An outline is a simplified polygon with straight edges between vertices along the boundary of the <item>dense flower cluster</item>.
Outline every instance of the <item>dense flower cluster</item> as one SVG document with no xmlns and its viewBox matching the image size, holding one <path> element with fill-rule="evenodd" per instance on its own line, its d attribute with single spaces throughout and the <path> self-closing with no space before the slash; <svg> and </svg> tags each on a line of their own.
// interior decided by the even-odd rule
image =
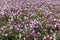
<svg viewBox="0 0 60 40">
<path fill-rule="evenodd" d="M 1 0 L 0 3 L 0 39 L 2 40 L 6 39 L 4 40 L 60 40 L 60 0 Z"/>
</svg>

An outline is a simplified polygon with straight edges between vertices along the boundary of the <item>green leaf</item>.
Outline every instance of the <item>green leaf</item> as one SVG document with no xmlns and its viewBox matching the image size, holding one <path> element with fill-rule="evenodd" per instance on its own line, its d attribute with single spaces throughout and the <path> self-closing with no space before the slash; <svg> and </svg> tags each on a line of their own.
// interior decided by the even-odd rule
<svg viewBox="0 0 60 40">
<path fill-rule="evenodd" d="M 40 36 L 39 35 L 38 40 L 42 40 L 42 37 Z"/>
<path fill-rule="evenodd" d="M 16 39 L 19 40 L 23 40 L 20 38 Z"/>
<path fill-rule="evenodd" d="M 54 16 L 55 19 L 60 20 L 60 17 L 58 17 Z"/>
<path fill-rule="evenodd" d="M 28 40 L 33 40 L 35 39 L 31 36 L 26 39 Z"/>
<path fill-rule="evenodd" d="M 24 11 L 24 16 L 28 15 L 27 14 L 27 11 Z"/>
<path fill-rule="evenodd" d="M 56 10 L 57 13 L 60 13 L 60 10 Z"/>
<path fill-rule="evenodd" d="M 16 36 L 13 34 L 9 35 L 8 35 L 7 39 L 10 40 L 17 40 Z"/>
<path fill-rule="evenodd" d="M 58 32 L 56 36 L 57 38 L 57 40 L 60 40 L 60 34 Z"/>
<path fill-rule="evenodd" d="M 16 18 L 14 18 L 14 20 L 17 24 L 18 23 L 18 19 Z"/>
<path fill-rule="evenodd" d="M 3 24 L 3 20 L 1 18 L 0 20 L 0 26 L 4 25 Z"/>
<path fill-rule="evenodd" d="M 13 31 L 15 35 L 19 34 L 19 31 L 15 30 Z"/>
<path fill-rule="evenodd" d="M 50 13 L 46 18 L 47 20 L 50 16 Z"/>
</svg>

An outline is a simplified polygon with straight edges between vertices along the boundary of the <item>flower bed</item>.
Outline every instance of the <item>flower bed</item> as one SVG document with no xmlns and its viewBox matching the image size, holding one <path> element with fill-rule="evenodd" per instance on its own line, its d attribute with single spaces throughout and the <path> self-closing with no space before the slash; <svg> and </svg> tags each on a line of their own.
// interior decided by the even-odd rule
<svg viewBox="0 0 60 40">
<path fill-rule="evenodd" d="M 58 0 L 53 1 L 55 0 L 1 0 L 0 3 L 0 40 L 60 40 L 60 1 Z"/>
</svg>

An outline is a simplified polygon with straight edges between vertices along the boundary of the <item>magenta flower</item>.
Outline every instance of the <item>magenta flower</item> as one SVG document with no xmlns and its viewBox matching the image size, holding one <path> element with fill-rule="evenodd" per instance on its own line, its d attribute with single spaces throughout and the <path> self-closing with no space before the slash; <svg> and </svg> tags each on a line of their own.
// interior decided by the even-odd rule
<svg viewBox="0 0 60 40">
<path fill-rule="evenodd" d="M 17 30 L 19 30 L 21 24 L 18 24 L 14 25 L 14 28 Z"/>
<path fill-rule="evenodd" d="M 0 18 L 3 18 L 2 14 L 1 16 L 0 14 Z"/>
<path fill-rule="evenodd" d="M 39 40 L 36 38 L 34 38 L 34 40 Z"/>
<path fill-rule="evenodd" d="M 51 24 L 45 24 L 48 26 L 54 26 Z"/>
<path fill-rule="evenodd" d="M 25 40 L 26 40 L 25 36 L 24 39 Z"/>
</svg>

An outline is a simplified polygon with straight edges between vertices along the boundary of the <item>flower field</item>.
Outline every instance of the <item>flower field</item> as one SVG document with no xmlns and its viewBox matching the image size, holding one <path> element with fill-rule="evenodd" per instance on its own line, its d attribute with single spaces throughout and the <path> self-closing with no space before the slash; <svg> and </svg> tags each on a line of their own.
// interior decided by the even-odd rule
<svg viewBox="0 0 60 40">
<path fill-rule="evenodd" d="M 60 40 L 60 0 L 0 0 L 0 40 Z"/>
</svg>

